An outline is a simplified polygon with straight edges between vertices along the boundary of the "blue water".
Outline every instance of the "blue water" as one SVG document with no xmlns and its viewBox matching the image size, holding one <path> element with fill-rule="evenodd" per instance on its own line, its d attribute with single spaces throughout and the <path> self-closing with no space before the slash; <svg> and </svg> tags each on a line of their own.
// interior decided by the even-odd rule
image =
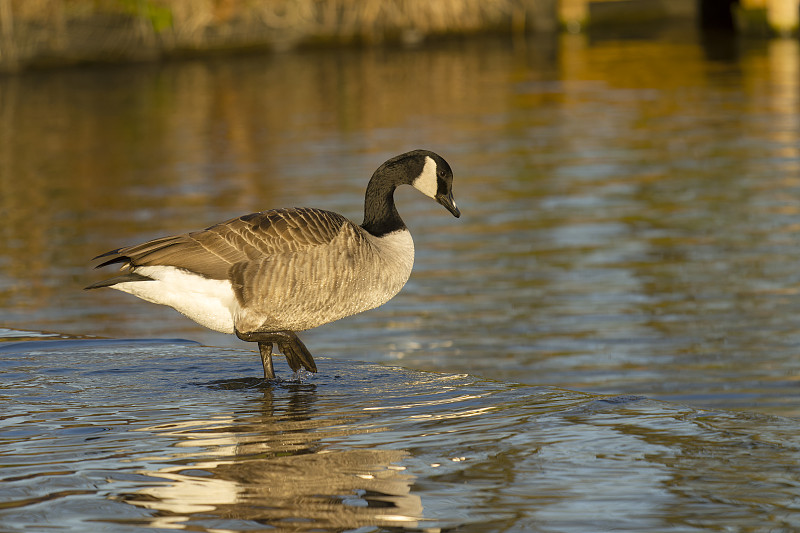
<svg viewBox="0 0 800 533">
<path fill-rule="evenodd" d="M 397 367 L 320 358 L 320 374 L 293 377 L 281 358 L 276 370 L 284 379 L 272 384 L 256 378 L 260 363 L 251 350 L 208 347 L 182 340 L 63 340 L 1 343 L 3 383 L 0 389 L 4 410 L 0 424 L 0 521 L 3 531 L 119 531 L 184 529 L 194 531 L 576 531 L 789 530 L 800 526 L 797 504 L 800 445 L 797 420 L 763 415 L 702 410 L 635 396 L 607 396 L 497 382 L 460 374 L 416 372 Z"/>
</svg>

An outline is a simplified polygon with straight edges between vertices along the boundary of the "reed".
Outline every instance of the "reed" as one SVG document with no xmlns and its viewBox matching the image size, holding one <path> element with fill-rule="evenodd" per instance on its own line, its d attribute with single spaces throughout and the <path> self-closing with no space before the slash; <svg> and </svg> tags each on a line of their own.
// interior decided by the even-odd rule
<svg viewBox="0 0 800 533">
<path fill-rule="evenodd" d="M 378 43 L 390 41 L 416 42 L 432 35 L 455 34 L 518 29 L 555 23 L 555 0 L 266 0 L 262 1 L 242 0 L 0 0 L 0 67 L 6 70 L 40 64 L 85 61 L 108 61 L 157 58 L 166 55 L 224 49 L 259 48 L 289 48 L 309 44 L 348 43 Z"/>
</svg>

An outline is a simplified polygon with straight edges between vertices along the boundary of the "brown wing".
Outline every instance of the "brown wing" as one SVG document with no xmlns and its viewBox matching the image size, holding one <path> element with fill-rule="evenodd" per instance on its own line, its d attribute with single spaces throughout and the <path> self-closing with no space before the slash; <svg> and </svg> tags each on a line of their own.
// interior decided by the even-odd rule
<svg viewBox="0 0 800 533">
<path fill-rule="evenodd" d="M 330 242 L 349 221 L 341 215 L 329 211 L 307 208 L 291 208 L 266 211 L 242 216 L 210 227 L 205 230 L 152 240 L 141 244 L 110 251 L 95 258 L 107 258 L 97 268 L 116 263 L 127 263 L 134 267 L 155 265 L 170 266 L 187 269 L 212 279 L 228 279 L 230 267 L 237 263 L 266 259 L 271 256 L 294 252 Z"/>
</svg>

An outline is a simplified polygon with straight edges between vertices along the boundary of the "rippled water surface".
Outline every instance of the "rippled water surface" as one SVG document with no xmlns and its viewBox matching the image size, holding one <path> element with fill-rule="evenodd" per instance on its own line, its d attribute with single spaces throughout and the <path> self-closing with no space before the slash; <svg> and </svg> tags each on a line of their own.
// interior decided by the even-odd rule
<svg viewBox="0 0 800 533">
<path fill-rule="evenodd" d="M 800 303 L 800 54 L 797 40 L 739 41 L 668 28 L 649 38 L 570 35 L 538 40 L 453 42 L 413 49 L 316 51 L 171 63 L 34 72 L 0 79 L 0 449 L 0 531 L 179 529 L 198 531 L 300 530 L 329 531 L 754 531 L 799 529 Z M 460 220 L 412 190 L 397 192 L 398 207 L 415 237 L 417 256 L 412 280 L 392 302 L 376 310 L 302 334 L 319 361 L 320 374 L 294 380 L 279 357 L 280 383 L 264 383 L 254 347 L 199 327 L 174 312 L 113 291 L 81 291 L 104 274 L 91 270 L 90 258 L 114 247 L 202 227 L 248 212 L 295 204 L 332 209 L 360 222 L 365 182 L 384 159 L 419 146 L 440 152 L 453 166 Z"/>
<path fill-rule="evenodd" d="M 800 444 L 797 421 L 761 415 L 699 410 L 634 396 L 599 396 L 556 388 L 514 385 L 457 374 L 426 373 L 366 363 L 319 359 L 324 371 L 316 376 L 270 384 L 251 377 L 253 357 L 247 350 L 205 347 L 186 341 L 53 340 L 1 344 L 3 380 L 0 455 L 2 530 L 128 531 L 144 527 L 198 531 L 570 531 L 687 531 L 800 527 L 797 499 Z"/>
</svg>

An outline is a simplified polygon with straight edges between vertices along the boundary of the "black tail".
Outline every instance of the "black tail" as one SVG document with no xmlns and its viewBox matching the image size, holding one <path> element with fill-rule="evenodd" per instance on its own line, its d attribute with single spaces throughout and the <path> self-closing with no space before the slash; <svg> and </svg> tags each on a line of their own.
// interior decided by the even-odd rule
<svg viewBox="0 0 800 533">
<path fill-rule="evenodd" d="M 154 281 L 152 278 L 132 272 L 130 272 L 125 274 L 118 276 L 92 284 L 84 288 L 84 290 L 88 290 L 106 287 L 110 287 L 117 284 L 127 282 Z"/>
</svg>

